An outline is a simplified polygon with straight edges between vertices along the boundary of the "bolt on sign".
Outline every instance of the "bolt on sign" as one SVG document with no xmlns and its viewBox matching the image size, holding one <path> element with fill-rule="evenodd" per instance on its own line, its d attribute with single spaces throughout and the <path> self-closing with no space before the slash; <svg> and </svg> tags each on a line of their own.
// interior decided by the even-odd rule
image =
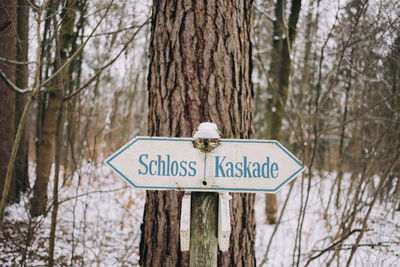
<svg viewBox="0 0 400 267">
<path fill-rule="evenodd" d="M 220 191 L 224 192 L 275 192 L 303 171 L 304 167 L 299 160 L 277 141 L 271 140 L 214 139 L 218 142 L 210 151 L 194 148 L 199 146 L 198 142 L 208 142 L 213 139 L 151 137 L 136 137 L 108 158 L 106 162 L 109 166 L 131 185 L 136 188 L 152 190 Z"/>
</svg>

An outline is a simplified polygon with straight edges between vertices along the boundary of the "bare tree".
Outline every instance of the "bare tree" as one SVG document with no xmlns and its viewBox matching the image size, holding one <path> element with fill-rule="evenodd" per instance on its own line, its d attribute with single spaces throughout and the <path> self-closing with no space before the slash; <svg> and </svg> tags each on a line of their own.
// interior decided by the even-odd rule
<svg viewBox="0 0 400 267">
<path fill-rule="evenodd" d="M 288 94 L 289 82 L 289 77 L 291 73 L 291 49 L 297 30 L 297 24 L 301 7 L 301 0 L 291 0 L 290 15 L 286 24 L 286 0 L 278 0 L 275 5 L 275 19 L 273 25 L 273 34 L 271 58 L 270 64 L 268 90 L 269 97 L 266 109 L 267 139 L 280 140 L 281 136 L 282 121 L 284 116 L 284 110 Z M 277 203 L 275 194 L 266 194 L 266 206 L 267 222 L 273 225 L 276 221 Z"/>
</svg>

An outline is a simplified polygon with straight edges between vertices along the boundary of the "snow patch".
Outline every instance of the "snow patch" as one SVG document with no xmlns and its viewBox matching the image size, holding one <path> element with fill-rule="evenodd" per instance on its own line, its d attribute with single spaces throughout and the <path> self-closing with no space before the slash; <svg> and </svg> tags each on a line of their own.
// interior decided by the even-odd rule
<svg viewBox="0 0 400 267">
<path fill-rule="evenodd" d="M 198 127 L 198 128 L 193 137 L 196 138 L 220 138 L 220 136 L 218 133 L 218 128 L 216 124 L 215 123 L 207 122 L 202 122 Z"/>
</svg>

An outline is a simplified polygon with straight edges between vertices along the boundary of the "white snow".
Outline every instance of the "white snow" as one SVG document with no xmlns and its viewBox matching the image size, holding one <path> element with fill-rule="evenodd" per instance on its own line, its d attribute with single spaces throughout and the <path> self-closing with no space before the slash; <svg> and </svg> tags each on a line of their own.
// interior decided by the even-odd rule
<svg viewBox="0 0 400 267">
<path fill-rule="evenodd" d="M 63 201 L 59 209 L 55 253 L 56 266 L 72 265 L 77 266 L 138 266 L 139 252 L 140 228 L 143 213 L 145 193 L 141 190 L 134 190 L 102 164 L 96 166 L 88 164 L 82 168 L 80 178 L 76 175 L 66 184 L 60 188 L 60 200 Z M 335 179 L 335 173 L 315 174 L 312 179 L 309 201 L 302 231 L 300 262 L 299 266 L 304 266 L 310 257 L 332 244 L 340 224 L 342 212 L 332 204 L 326 209 Z M 368 228 L 350 266 L 396 266 L 400 253 L 399 238 L 400 226 L 400 212 L 389 212 L 383 203 L 376 203 L 370 217 Z M 302 177 L 298 177 L 294 182 L 292 191 L 280 225 L 274 237 L 264 266 L 291 266 L 297 259 L 298 249 L 294 249 L 300 209 L 300 204 L 304 199 L 307 188 L 307 177 L 302 187 Z M 30 200 L 25 196 L 21 202 L 7 208 L 7 218 L 13 222 L 6 225 L 7 233 L 13 233 L 14 238 L 4 239 L 0 243 L 0 266 L 18 266 L 22 259 L 21 243 L 16 243 L 15 237 L 25 238 L 27 234 L 26 224 L 29 220 L 27 205 Z M 46 262 L 51 215 L 32 221 L 36 226 L 32 242 L 27 248 L 27 266 L 44 266 Z M 257 194 L 255 206 L 256 222 L 256 254 L 257 266 L 261 266 L 270 239 L 275 226 L 265 224 L 265 194 Z M 355 240 L 356 234 L 346 240 L 340 253 L 340 260 L 334 266 L 345 266 L 351 247 Z M 291 185 L 285 185 L 277 195 L 279 208 L 278 217 Z M 309 266 L 325 266 L 335 251 L 331 251 L 312 262 Z M 351 177 L 348 173 L 343 178 L 343 190 L 347 190 Z M 366 213 L 362 211 L 353 228 L 360 228 L 360 220 Z M 368 203 L 372 197 L 366 193 L 361 201 Z M 342 194 L 340 202 L 346 201 L 346 194 Z M 212 125 L 200 127 L 208 129 Z M 377 244 L 371 247 L 367 244 Z"/>
<path fill-rule="evenodd" d="M 145 195 L 145 191 L 132 189 L 126 182 L 112 174 L 110 169 L 102 163 L 97 166 L 86 164 L 82 169 L 80 179 L 77 174 L 67 183 L 61 187 L 59 199 L 61 202 L 58 213 L 55 249 L 55 266 L 138 266 L 139 254 L 140 226 L 142 219 Z M 20 248 L 24 246 L 24 239 L 28 235 L 27 224 L 29 220 L 28 210 L 29 196 L 24 195 L 20 203 L 7 207 L 7 217 L 9 221 L 6 232 L 12 235 L 9 240 L 2 240 L 0 233 L 0 264 L 0 266 L 19 266 L 23 260 L 23 252 Z M 46 266 L 48 251 L 48 240 L 50 232 L 51 214 L 49 213 L 45 218 L 41 217 L 32 220 L 32 226 L 36 225 L 33 239 L 27 249 L 26 262 L 28 266 Z M 49 194 L 52 189 L 49 185 Z M 32 168 L 31 173 L 35 173 Z"/>
<path fill-rule="evenodd" d="M 198 128 L 193 137 L 196 138 L 220 138 L 220 136 L 218 133 L 218 128 L 216 124 L 215 123 L 207 122 L 202 122 L 198 127 Z"/>
<path fill-rule="evenodd" d="M 304 266 L 311 256 L 314 256 L 337 240 L 335 237 L 342 221 L 343 206 L 346 199 L 346 191 L 350 185 L 351 174 L 345 174 L 343 194 L 340 198 L 340 209 L 336 208 L 334 204 L 328 205 L 332 188 L 336 177 L 336 173 L 323 173 L 319 175 L 315 174 L 312 179 L 310 194 L 303 227 L 301 233 L 301 253 L 299 259 L 299 266 Z M 306 193 L 308 182 L 306 178 L 302 190 L 301 181 L 302 177 L 296 177 L 286 209 L 283 214 L 281 223 L 273 239 L 265 263 L 261 265 L 265 257 L 267 246 L 276 225 L 266 225 L 265 206 L 265 194 L 256 194 L 255 212 L 256 216 L 256 258 L 257 266 L 296 266 L 298 254 L 298 245 L 295 250 L 295 242 L 300 210 L 300 204 Z M 394 263 L 398 262 L 400 254 L 399 238 L 400 226 L 400 211 L 392 213 L 386 209 L 384 203 L 376 203 L 369 218 L 368 229 L 364 234 L 360 246 L 357 250 L 350 266 L 399 266 Z M 358 234 L 354 234 L 344 241 L 342 249 L 338 251 L 333 249 L 311 262 L 309 266 L 325 266 L 335 252 L 340 254 L 340 260 L 335 259 L 335 266 L 346 266 L 351 248 Z M 290 189 L 290 185 L 286 185 L 277 193 L 278 205 L 278 217 Z M 357 221 L 352 229 L 361 228 L 361 218 L 366 215 L 364 211 L 357 216 Z M 371 200 L 371 196 L 365 195 L 364 200 L 366 204 Z"/>
</svg>

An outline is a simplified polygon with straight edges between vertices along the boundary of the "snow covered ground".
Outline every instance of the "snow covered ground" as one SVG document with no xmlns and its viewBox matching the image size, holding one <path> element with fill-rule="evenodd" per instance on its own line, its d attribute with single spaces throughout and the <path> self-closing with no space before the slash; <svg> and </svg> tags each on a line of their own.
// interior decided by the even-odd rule
<svg viewBox="0 0 400 267">
<path fill-rule="evenodd" d="M 111 175 L 111 171 L 106 167 L 95 168 L 91 165 L 87 165 L 85 169 L 70 182 L 63 186 L 60 190 L 60 198 L 61 203 L 58 214 L 57 230 L 55 254 L 56 266 L 136 266 L 138 262 L 138 246 L 140 239 L 140 227 L 143 211 L 145 192 L 134 190 L 122 180 Z M 26 238 L 28 225 L 22 226 L 24 233 L 19 233 L 20 222 L 29 222 L 28 213 L 24 203 L 25 199 L 20 204 L 9 206 L 7 218 L 13 222 L 5 225 L 6 232 L 14 237 L 5 236 L 0 243 L 0 266 L 9 266 L 18 265 L 23 258 L 25 246 L 20 240 Z M 27 249 L 26 255 L 28 266 L 43 266 L 46 262 L 51 215 L 50 213 L 46 218 L 37 218 L 38 226 L 35 230 L 35 234 L 32 241 Z"/>
<path fill-rule="evenodd" d="M 309 203 L 307 207 L 301 237 L 301 243 L 300 266 L 305 266 L 310 257 L 315 256 L 335 242 L 334 238 L 341 218 L 342 211 L 336 209 L 332 203 L 327 211 L 326 209 L 334 177 L 335 176 L 328 174 L 313 177 L 314 181 L 311 186 Z M 381 205 L 376 203 L 370 217 L 366 232 L 355 255 L 350 266 L 400 266 L 400 212 L 389 212 Z M 297 262 L 298 252 L 294 253 L 295 242 L 300 210 L 301 192 L 301 178 L 297 178 L 295 183 L 280 225 L 273 239 L 268 256 L 268 261 L 262 266 L 292 266 L 293 262 Z M 263 262 L 267 245 L 275 226 L 265 225 L 266 218 L 264 210 L 265 204 L 265 196 L 259 193 L 256 198 L 256 228 L 257 232 L 256 249 L 257 265 Z M 331 263 L 332 266 L 346 266 L 352 246 L 359 232 L 356 232 L 344 241 L 339 262 L 336 260 Z M 332 258 L 334 250 L 329 253 L 325 253 L 320 257 L 311 262 L 309 266 L 327 266 L 327 262 Z M 287 185 L 277 194 L 279 207 L 282 207 L 291 185 Z M 361 229 L 361 219 L 366 215 L 362 213 L 354 228 Z M 303 195 L 305 199 L 307 182 L 305 182 Z M 365 201 L 370 200 L 370 195 Z"/>
<path fill-rule="evenodd" d="M 60 189 L 60 198 L 62 202 L 58 212 L 57 235 L 55 257 L 57 266 L 138 266 L 138 246 L 140 239 L 140 227 L 143 211 L 145 193 L 130 187 L 121 179 L 113 175 L 109 169 L 103 165 L 97 168 L 89 164 Z M 20 203 L 8 207 L 4 235 L 0 237 L 0 266 L 18 266 L 25 258 L 28 266 L 42 266 L 46 264 L 50 223 L 50 213 L 46 218 L 30 219 L 26 207 L 26 196 Z M 280 225 L 273 239 L 267 259 L 264 254 L 275 226 L 265 225 L 265 196 L 257 193 L 256 202 L 256 219 L 257 223 L 256 254 L 258 266 L 265 260 L 264 266 L 291 266 L 293 262 L 297 262 L 297 254 L 294 250 L 301 198 L 301 178 L 296 179 Z M 334 242 L 333 237 L 336 233 L 341 214 L 332 204 L 326 212 L 327 204 L 334 176 L 326 174 L 321 177 L 316 176 L 313 181 L 301 236 L 301 249 L 299 266 L 304 266 L 309 258 L 316 255 Z M 370 217 L 368 227 L 353 260 L 351 266 L 400 266 L 400 212 L 391 213 L 377 203 Z M 331 262 L 333 266 L 345 266 L 351 247 L 358 232 L 347 238 L 340 252 L 340 261 Z M 311 262 L 309 266 L 324 266 L 333 255 L 331 251 Z M 291 186 L 287 184 L 278 194 L 279 207 L 282 207 Z M 307 183 L 304 183 L 303 202 L 305 197 Z M 362 222 L 356 222 L 355 228 L 359 228 Z M 29 226 L 34 227 L 32 231 L 28 232 Z"/>
</svg>

